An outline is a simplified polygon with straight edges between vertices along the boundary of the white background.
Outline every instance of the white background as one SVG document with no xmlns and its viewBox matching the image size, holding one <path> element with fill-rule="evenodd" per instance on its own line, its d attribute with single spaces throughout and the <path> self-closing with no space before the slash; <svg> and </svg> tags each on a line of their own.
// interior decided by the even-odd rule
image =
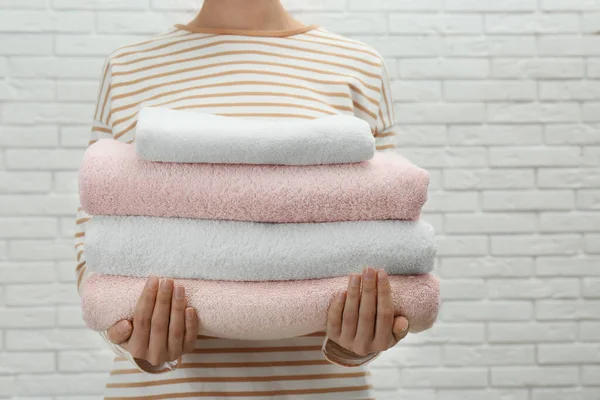
<svg viewBox="0 0 600 400">
<path fill-rule="evenodd" d="M 363 40 L 375 46 L 385 57 L 392 76 L 397 118 L 400 124 L 399 151 L 431 171 L 432 182 L 426 217 L 439 231 L 439 273 L 443 281 L 443 311 L 435 330 L 409 339 L 374 363 L 373 376 L 381 399 L 416 400 L 600 400 L 600 34 L 600 0 L 293 0 L 285 2 L 304 23 L 319 23 L 334 31 Z M 85 147 L 103 58 L 115 48 L 167 29 L 172 23 L 189 21 L 194 4 L 192 0 L 0 0 L 0 398 L 39 399 L 99 399 L 111 357 L 96 334 L 82 326 L 74 280 L 73 224 L 76 207 L 76 171 Z"/>
</svg>

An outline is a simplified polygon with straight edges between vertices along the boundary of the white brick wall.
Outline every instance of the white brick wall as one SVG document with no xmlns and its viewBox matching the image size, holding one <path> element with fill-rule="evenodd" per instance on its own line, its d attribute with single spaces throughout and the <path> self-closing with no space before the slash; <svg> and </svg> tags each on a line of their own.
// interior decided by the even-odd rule
<svg viewBox="0 0 600 400">
<path fill-rule="evenodd" d="M 285 5 L 304 20 L 371 43 L 385 56 L 392 79 L 397 115 L 403 134 L 398 139 L 400 151 L 432 172 L 431 192 L 425 216 L 438 229 L 440 245 L 438 271 L 442 278 L 444 303 L 438 326 L 428 333 L 409 337 L 404 344 L 382 355 L 372 368 L 380 400 L 600 400 L 600 34 L 600 0 L 284 0 Z M 117 46 L 138 40 L 189 18 L 196 0 L 0 0 L 0 399 L 99 400 L 111 356 L 95 333 L 86 330 L 80 319 L 74 281 L 74 254 L 71 246 L 72 220 L 76 205 L 76 172 L 85 144 L 103 57 Z"/>
</svg>

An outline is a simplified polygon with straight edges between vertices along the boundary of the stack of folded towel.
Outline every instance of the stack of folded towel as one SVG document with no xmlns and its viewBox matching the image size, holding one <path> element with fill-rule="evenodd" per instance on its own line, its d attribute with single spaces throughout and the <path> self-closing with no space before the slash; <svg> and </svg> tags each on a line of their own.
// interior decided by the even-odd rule
<svg viewBox="0 0 600 400">
<path fill-rule="evenodd" d="M 384 269 L 390 276 L 396 314 L 407 317 L 412 333 L 428 329 L 436 320 L 439 302 L 439 282 L 432 272 L 436 250 L 434 230 L 418 217 L 427 197 L 428 173 L 397 154 L 376 154 L 369 124 L 355 117 L 338 115 L 302 122 L 273 122 L 250 120 L 158 108 L 143 108 L 138 115 L 135 146 L 111 140 L 101 140 L 88 148 L 80 172 L 80 193 L 83 209 L 92 216 L 84 242 L 88 268 L 96 273 L 84 282 L 82 297 L 84 319 L 92 329 L 105 330 L 121 319 L 131 319 L 136 302 L 149 275 L 175 278 L 186 290 L 188 305 L 197 309 L 204 335 L 235 339 L 276 339 L 293 337 L 324 330 L 328 308 L 335 295 L 346 288 L 347 276 L 367 266 Z"/>
</svg>

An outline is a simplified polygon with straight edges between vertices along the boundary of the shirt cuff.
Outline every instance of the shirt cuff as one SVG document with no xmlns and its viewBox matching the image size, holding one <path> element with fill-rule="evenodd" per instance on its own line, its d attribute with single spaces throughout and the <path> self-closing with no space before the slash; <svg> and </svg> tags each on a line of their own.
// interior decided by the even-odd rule
<svg viewBox="0 0 600 400">
<path fill-rule="evenodd" d="M 159 366 L 154 366 L 145 360 L 139 359 L 134 358 L 129 352 L 122 347 L 111 342 L 108 338 L 106 331 L 102 332 L 99 332 L 100 335 L 105 341 L 111 349 L 115 354 L 124 358 L 131 362 L 133 365 L 141 371 L 146 373 L 157 374 L 171 371 L 175 369 L 181 361 L 181 358 L 177 360 L 173 361 L 166 362 Z"/>
<path fill-rule="evenodd" d="M 322 352 L 325 358 L 330 362 L 339 366 L 346 367 L 359 367 L 367 364 L 379 356 L 380 352 L 371 353 L 364 356 L 360 356 L 340 346 L 340 345 L 326 337 L 322 348 Z"/>
</svg>

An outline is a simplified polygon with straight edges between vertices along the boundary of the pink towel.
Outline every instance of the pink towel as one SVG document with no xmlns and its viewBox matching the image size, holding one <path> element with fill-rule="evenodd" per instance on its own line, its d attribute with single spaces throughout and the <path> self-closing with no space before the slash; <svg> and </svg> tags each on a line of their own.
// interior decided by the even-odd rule
<svg viewBox="0 0 600 400">
<path fill-rule="evenodd" d="M 82 207 L 90 215 L 137 215 L 286 223 L 293 222 L 314 222 L 393 219 L 416 220 L 427 197 L 428 173 L 397 154 L 378 153 L 372 160 L 350 164 L 302 166 L 264 166 L 246 165 L 165 163 L 144 161 L 137 158 L 134 147 L 111 139 L 97 141 L 87 149 L 80 172 L 79 185 Z"/>
<path fill-rule="evenodd" d="M 325 279 L 281 282 L 239 282 L 184 280 L 176 280 L 176 283 L 185 286 L 189 306 L 196 308 L 200 319 L 201 333 L 205 335 L 232 339 L 265 340 L 288 338 L 325 330 L 328 307 L 335 295 L 347 286 L 347 276 Z M 91 329 L 103 331 L 122 319 L 131 319 L 136 302 L 147 279 L 97 274 L 88 278 L 83 285 L 82 302 L 83 318 Z M 433 274 L 415 276 L 390 276 L 396 315 L 404 315 L 409 321 L 410 331 L 415 333 L 430 328 L 436 320 L 439 306 L 439 281 Z"/>
</svg>

